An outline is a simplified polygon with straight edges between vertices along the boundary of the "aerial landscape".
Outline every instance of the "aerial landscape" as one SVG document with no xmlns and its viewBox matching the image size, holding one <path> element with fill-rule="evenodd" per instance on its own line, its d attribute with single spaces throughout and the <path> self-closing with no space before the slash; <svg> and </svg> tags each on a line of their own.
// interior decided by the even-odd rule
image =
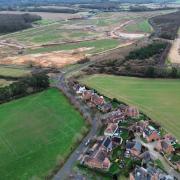
<svg viewBox="0 0 180 180">
<path fill-rule="evenodd" d="M 0 180 L 149 180 L 180 180 L 180 31 L 180 0 L 175 0 L 39 0 L 34 1 L 8 0 L 0 0 Z"/>
</svg>

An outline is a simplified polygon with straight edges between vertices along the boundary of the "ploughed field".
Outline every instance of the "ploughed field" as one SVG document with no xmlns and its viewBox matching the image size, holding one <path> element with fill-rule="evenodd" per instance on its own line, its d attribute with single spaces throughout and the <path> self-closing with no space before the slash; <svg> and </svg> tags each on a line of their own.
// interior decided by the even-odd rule
<svg viewBox="0 0 180 180">
<path fill-rule="evenodd" d="M 81 116 L 69 103 L 62 93 L 55 89 L 48 89 L 48 90 L 23 98 L 0 105 L 0 157 L 1 161 L 0 166 L 0 175 L 3 180 L 22 180 L 40 177 L 42 178 L 50 172 L 58 163 L 66 158 L 75 144 L 75 139 L 82 128 L 85 128 L 85 123 Z"/>
<path fill-rule="evenodd" d="M 88 76 L 81 79 L 81 82 L 97 90 L 101 93 L 107 96 L 112 98 L 116 98 L 130 104 L 137 106 L 145 113 L 154 120 L 158 122 L 169 132 L 173 134 L 180 140 L 180 92 L 179 94 L 180 86 L 180 80 L 164 79 L 148 79 L 129 77 L 125 77 L 109 75 L 94 75 L 92 76 Z"/>
</svg>

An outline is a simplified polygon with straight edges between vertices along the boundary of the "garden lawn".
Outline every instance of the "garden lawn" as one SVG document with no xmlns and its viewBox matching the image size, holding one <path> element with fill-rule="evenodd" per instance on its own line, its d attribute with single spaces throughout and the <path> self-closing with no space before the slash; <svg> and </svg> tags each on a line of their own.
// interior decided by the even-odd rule
<svg viewBox="0 0 180 180">
<path fill-rule="evenodd" d="M 92 76 L 88 76 L 82 79 L 81 78 L 81 82 L 95 89 L 101 93 L 107 96 L 112 98 L 116 98 L 125 102 L 126 103 L 139 107 L 142 111 L 148 115 L 153 119 L 157 121 L 167 130 L 174 135 L 180 140 L 180 80 L 164 79 L 148 79 L 129 77 L 125 77 L 109 75 L 94 75 Z"/>
<path fill-rule="evenodd" d="M 0 105 L 0 157 L 1 161 L 0 166 L 0 179 L 7 180 L 25 180 L 30 179 L 33 177 L 39 177 L 43 178 L 49 171 L 53 169 L 59 160 L 65 159 L 69 154 L 74 146 L 74 141 L 76 136 L 85 125 L 85 123 L 81 116 L 68 101 L 64 95 L 56 89 L 48 89 L 48 90 L 23 98 Z"/>
</svg>

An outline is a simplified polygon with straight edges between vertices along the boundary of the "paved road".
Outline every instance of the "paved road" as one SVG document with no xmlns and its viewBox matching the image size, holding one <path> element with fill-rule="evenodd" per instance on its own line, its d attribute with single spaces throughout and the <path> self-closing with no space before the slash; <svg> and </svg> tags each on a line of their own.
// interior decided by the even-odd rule
<svg viewBox="0 0 180 180">
<path fill-rule="evenodd" d="M 63 166 L 54 177 L 53 179 L 56 180 L 62 180 L 68 177 L 79 156 L 83 151 L 85 148 L 85 142 L 89 139 L 94 138 L 92 137 L 96 136 L 98 129 L 98 122 L 97 124 L 98 113 L 96 117 L 96 114 L 92 121 L 92 124 L 90 132 L 87 135 L 76 149 L 70 156 Z M 77 69 L 76 67 L 59 74 L 58 77 L 55 79 L 57 80 L 56 87 L 62 90 L 62 89 L 66 91 L 68 90 L 68 88 L 66 82 L 66 77 L 67 75 L 76 71 L 82 68 L 83 67 L 78 67 Z M 86 112 L 89 107 L 85 105 L 83 105 Z M 88 64 L 82 65 L 84 67 L 90 64 L 91 63 L 86 63 Z M 77 97 L 76 100 L 78 100 Z"/>
<path fill-rule="evenodd" d="M 69 158 L 64 165 L 59 171 L 54 178 L 54 180 L 62 180 L 66 178 L 68 176 L 72 169 L 79 156 L 82 151 L 83 153 L 83 150 L 85 146 L 85 142 L 89 139 L 90 139 L 96 135 L 97 133 L 97 129 L 98 129 L 96 125 L 96 119 L 94 119 L 93 122 L 91 130 L 88 134 L 83 140 L 79 146 L 77 148 L 70 156 Z"/>
</svg>

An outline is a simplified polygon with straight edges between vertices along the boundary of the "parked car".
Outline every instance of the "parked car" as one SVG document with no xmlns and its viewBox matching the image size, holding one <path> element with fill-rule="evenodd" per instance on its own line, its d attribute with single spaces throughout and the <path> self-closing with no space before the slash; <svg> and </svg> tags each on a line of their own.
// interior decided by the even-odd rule
<svg viewBox="0 0 180 180">
<path fill-rule="evenodd" d="M 90 143 L 90 139 L 88 139 L 85 144 L 85 146 L 88 146 Z"/>
</svg>

